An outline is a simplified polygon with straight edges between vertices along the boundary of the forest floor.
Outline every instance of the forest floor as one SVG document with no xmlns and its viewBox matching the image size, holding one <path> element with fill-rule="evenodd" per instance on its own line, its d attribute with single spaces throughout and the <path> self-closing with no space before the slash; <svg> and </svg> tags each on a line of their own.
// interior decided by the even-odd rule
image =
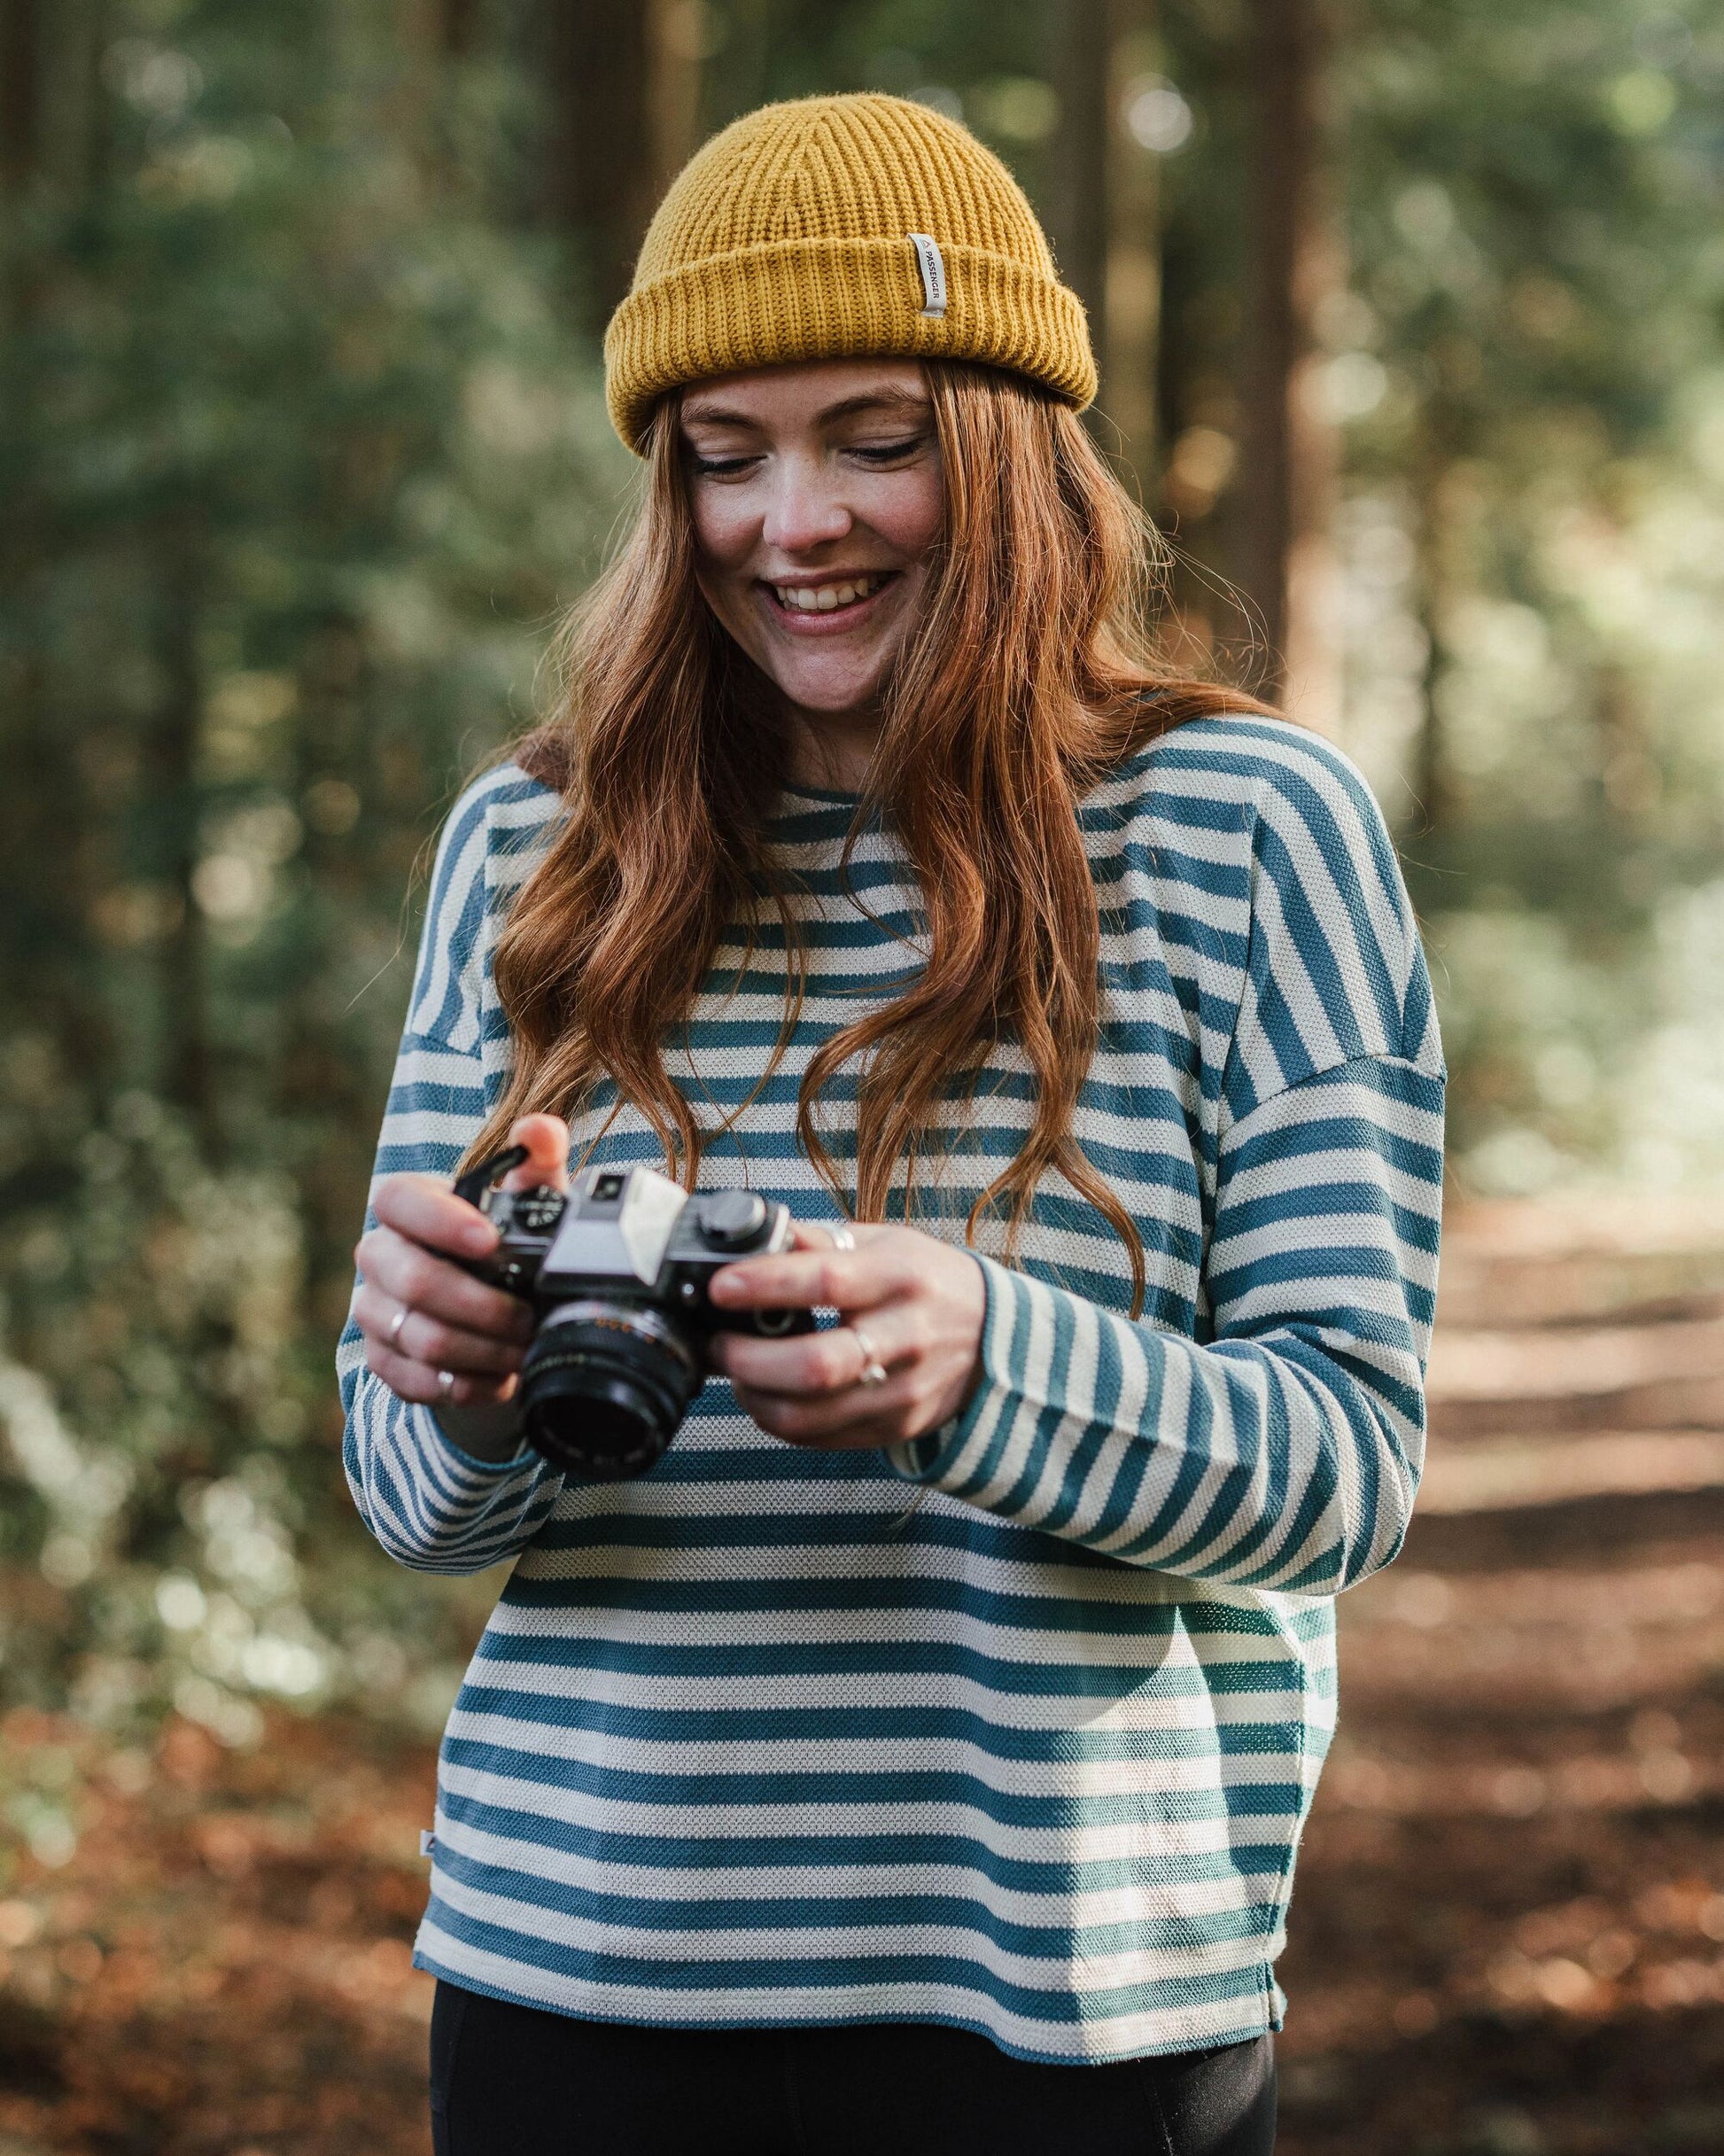
<svg viewBox="0 0 1724 2156">
<path fill-rule="evenodd" d="M 1724 1218 L 1668 1201 L 1658 1205 L 1473 1207 L 1452 1222 L 1433 1376 L 1433 1460 L 1420 1516 L 1398 1564 L 1342 1600 L 1343 1716 L 1301 1857 L 1285 1981 L 1293 2004 L 1282 2045 L 1283 2156 L 1718 2156 L 1724 2129 Z M 36 1790 L 72 1802 L 81 1833 L 55 1865 L 27 1858 L 0 1904 L 0 2156 L 427 2156 L 422 2084 L 431 1984 L 408 1962 L 425 1882 L 417 1835 L 431 1812 L 432 1755 L 353 1721 L 281 1719 L 257 1749 L 226 1751 L 193 1724 L 174 1721 L 152 1749 L 113 1749 L 70 1720 L 15 1713 L 0 1726 L 0 1773 L 15 1821 Z"/>
</svg>

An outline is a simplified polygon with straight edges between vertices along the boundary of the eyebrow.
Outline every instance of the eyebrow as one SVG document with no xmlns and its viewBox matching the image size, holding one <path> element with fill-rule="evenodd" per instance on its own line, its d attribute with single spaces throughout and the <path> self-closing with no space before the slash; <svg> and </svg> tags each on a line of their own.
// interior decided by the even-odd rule
<svg viewBox="0 0 1724 2156">
<path fill-rule="evenodd" d="M 932 411 L 929 399 L 916 392 L 883 386 L 879 389 L 863 392 L 824 408 L 815 416 L 817 424 L 824 424 L 869 411 L 896 412 L 904 416 L 925 417 Z M 751 414 L 719 406 L 698 402 L 684 405 L 682 416 L 685 421 L 757 429 L 761 422 Z"/>
</svg>

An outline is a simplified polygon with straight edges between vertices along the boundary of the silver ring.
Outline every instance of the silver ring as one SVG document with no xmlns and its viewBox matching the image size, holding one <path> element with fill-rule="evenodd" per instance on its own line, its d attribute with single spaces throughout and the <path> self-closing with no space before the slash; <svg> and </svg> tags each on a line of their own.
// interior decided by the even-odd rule
<svg viewBox="0 0 1724 2156">
<path fill-rule="evenodd" d="M 860 1326 L 853 1324 L 849 1327 L 863 1355 L 863 1366 L 855 1382 L 864 1386 L 874 1386 L 885 1382 L 888 1374 L 869 1336 Z"/>
<path fill-rule="evenodd" d="M 849 1226 L 843 1222 L 822 1224 L 829 1236 L 834 1249 L 853 1253 L 857 1248 L 855 1238 Z"/>
<path fill-rule="evenodd" d="M 387 1342 L 392 1348 L 398 1347 L 402 1328 L 408 1317 L 413 1313 L 410 1306 L 403 1303 L 391 1321 L 387 1329 Z"/>
<path fill-rule="evenodd" d="M 454 1374 L 447 1370 L 440 1370 L 438 1374 L 438 1389 L 439 1400 L 445 1403 L 452 1403 L 456 1382 Z"/>
</svg>

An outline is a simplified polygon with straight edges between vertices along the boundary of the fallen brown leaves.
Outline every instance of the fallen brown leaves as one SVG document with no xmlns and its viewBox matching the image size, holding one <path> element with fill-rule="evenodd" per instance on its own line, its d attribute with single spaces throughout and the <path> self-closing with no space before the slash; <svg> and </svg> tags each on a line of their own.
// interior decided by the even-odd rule
<svg viewBox="0 0 1724 2156">
<path fill-rule="evenodd" d="M 431 1814 L 432 1760 L 426 1747 L 390 1746 L 358 1724 L 279 1717 L 255 1751 L 228 1752 L 191 1723 L 171 1721 L 151 1756 L 110 1749 L 66 1718 L 16 1713 L 0 1727 L 7 1784 L 27 1786 L 47 1762 L 76 1825 L 76 1849 L 63 1864 L 25 1859 L 0 1911 L 0 2147 L 89 2152 L 91 2156 L 226 2156 L 292 2150 L 324 2156 L 423 2156 L 423 2062 L 431 1981 L 410 1968 L 410 1940 L 423 1907 L 425 1876 L 416 1836 Z"/>
<path fill-rule="evenodd" d="M 1299 1868 L 1284 1980 L 1293 2004 L 1283 2043 L 1285 2156 L 1717 2156 L 1724 2148 L 1724 1516 L 1698 1498 L 1683 1505 L 1689 1532 L 1655 1508 L 1641 1522 L 1613 1501 L 1521 1523 L 1518 1564 L 1501 1566 L 1507 1526 L 1501 1515 L 1416 1524 L 1404 1563 L 1342 1601 L 1342 1721 Z"/>
</svg>

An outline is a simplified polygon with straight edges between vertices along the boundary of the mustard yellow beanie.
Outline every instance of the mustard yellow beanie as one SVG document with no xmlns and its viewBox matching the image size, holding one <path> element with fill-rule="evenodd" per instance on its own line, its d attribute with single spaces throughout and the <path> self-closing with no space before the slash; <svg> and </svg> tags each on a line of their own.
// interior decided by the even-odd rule
<svg viewBox="0 0 1724 2156">
<path fill-rule="evenodd" d="M 613 315 L 604 342 L 610 415 L 625 443 L 638 450 L 655 402 L 667 389 L 713 376 L 776 363 L 863 355 L 972 360 L 1021 372 L 1080 409 L 1095 397 L 1096 372 L 1082 302 L 1059 281 L 1048 244 L 1024 195 L 1004 165 L 964 127 L 916 103 L 881 94 L 824 96 L 767 105 L 731 124 L 699 150 L 671 186 L 644 238 L 630 292 Z"/>
</svg>

